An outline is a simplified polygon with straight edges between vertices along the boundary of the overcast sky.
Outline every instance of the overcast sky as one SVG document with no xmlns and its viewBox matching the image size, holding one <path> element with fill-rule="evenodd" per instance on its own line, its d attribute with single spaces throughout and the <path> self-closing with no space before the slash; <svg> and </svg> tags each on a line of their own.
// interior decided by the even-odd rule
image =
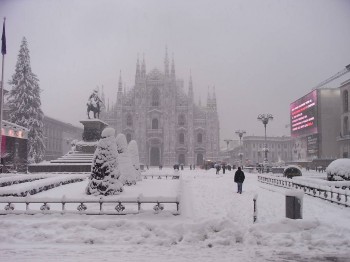
<svg viewBox="0 0 350 262">
<path fill-rule="evenodd" d="M 59 1 L 41 0 L 0 0 L 0 17 L 6 17 L 7 54 L 5 58 L 5 88 L 14 71 L 22 36 L 27 38 L 31 59 L 32 71 L 40 78 L 41 98 L 44 113 L 51 117 L 80 126 L 79 120 L 86 118 L 86 102 L 94 87 L 103 85 L 106 96 L 115 102 L 119 73 L 121 69 L 123 81 L 129 89 L 133 87 L 137 55 L 144 53 L 148 72 L 155 67 L 163 69 L 165 46 L 174 54 L 177 77 L 183 79 L 187 91 L 190 69 L 192 73 L 196 103 L 201 96 L 202 104 L 206 102 L 208 90 L 215 86 L 221 130 L 221 139 L 237 139 L 234 130 L 245 129 L 248 135 L 264 135 L 263 125 L 256 120 L 259 113 L 272 113 L 274 118 L 267 130 L 268 135 L 289 135 L 289 129 L 285 127 L 289 122 L 289 104 L 311 91 L 312 87 L 341 70 L 350 62 L 350 1 L 325 0 L 255 1 L 207 1 L 201 0 L 195 1 L 183 0 L 171 1 L 63 0 Z M 332 87 L 350 78 L 350 74 L 328 85 Z"/>
</svg>

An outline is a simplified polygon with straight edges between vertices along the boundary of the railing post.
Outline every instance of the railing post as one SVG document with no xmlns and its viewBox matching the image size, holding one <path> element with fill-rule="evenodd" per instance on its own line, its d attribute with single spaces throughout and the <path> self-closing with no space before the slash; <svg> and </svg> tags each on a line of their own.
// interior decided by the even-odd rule
<svg viewBox="0 0 350 262">
<path fill-rule="evenodd" d="M 257 220 L 257 199 L 258 195 L 256 194 L 253 199 L 254 207 L 253 219 L 253 223 L 255 223 Z"/>
</svg>

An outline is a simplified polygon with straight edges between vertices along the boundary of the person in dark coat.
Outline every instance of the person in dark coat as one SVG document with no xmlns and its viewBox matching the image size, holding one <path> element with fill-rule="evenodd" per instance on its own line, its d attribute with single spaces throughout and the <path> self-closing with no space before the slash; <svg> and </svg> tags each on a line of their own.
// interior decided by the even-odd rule
<svg viewBox="0 0 350 262">
<path fill-rule="evenodd" d="M 237 183 L 237 188 L 238 186 L 237 193 L 242 193 L 242 186 L 245 179 L 245 177 L 244 173 L 241 169 L 241 167 L 238 167 L 238 169 L 235 173 L 234 180 L 235 183 Z"/>
</svg>

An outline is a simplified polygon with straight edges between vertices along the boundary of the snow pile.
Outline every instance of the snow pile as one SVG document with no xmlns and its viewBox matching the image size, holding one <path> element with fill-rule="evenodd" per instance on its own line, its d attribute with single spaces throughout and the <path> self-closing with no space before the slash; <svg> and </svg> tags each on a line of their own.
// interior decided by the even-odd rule
<svg viewBox="0 0 350 262">
<path fill-rule="evenodd" d="M 345 159 L 339 159 L 335 160 L 329 164 L 329 165 L 326 169 L 326 171 L 327 175 L 330 180 L 350 180 L 350 159 L 349 159 L 343 158 Z"/>
<path fill-rule="evenodd" d="M 106 128 L 103 132 L 102 138 L 99 140 L 93 159 L 92 169 L 90 177 L 90 181 L 86 189 L 86 192 L 89 196 L 90 194 L 97 195 L 113 195 L 118 194 L 123 191 L 123 185 L 120 180 L 120 173 L 118 165 L 118 156 L 116 144 L 116 140 L 114 136 L 114 129 L 110 128 Z"/>
<path fill-rule="evenodd" d="M 348 261 L 350 244 L 349 209 L 327 201 L 305 195 L 303 199 L 303 220 L 285 219 L 285 209 L 286 189 L 259 183 L 256 175 L 247 172 L 242 194 L 236 194 L 236 186 L 233 181 L 234 172 L 228 172 L 224 175 L 215 175 L 215 170 L 184 170 L 179 180 L 160 179 L 140 181 L 135 187 L 125 187 L 122 197 L 136 196 L 140 193 L 144 194 L 144 200 L 149 197 L 156 198 L 157 194 L 163 198 L 174 195 L 179 184 L 181 216 L 174 216 L 166 212 L 144 212 L 137 215 L 115 216 L 40 215 L 31 216 L 23 215 L 19 216 L 11 215 L 2 216 L 0 226 L 0 234 L 7 237 L 0 238 L 0 255 L 3 261 L 39 261 L 43 257 L 48 261 L 95 261 L 97 253 L 100 260 L 111 261 L 117 257 L 122 257 L 124 261 L 199 261 L 203 262 L 218 261 Z M 68 192 L 75 197 L 84 197 L 83 193 L 87 180 L 48 191 L 32 197 L 60 197 Z M 253 199 L 256 199 L 258 221 L 253 224 Z M 148 172 L 159 171 L 151 168 Z M 172 171 L 164 168 L 164 173 Z M 108 196 L 103 199 L 116 197 Z"/>
<path fill-rule="evenodd" d="M 28 174 L 24 175 L 10 176 L 0 177 L 0 187 L 3 187 L 8 186 L 13 184 L 17 184 L 39 180 L 44 178 L 51 177 L 51 175 L 47 174 L 41 174 L 27 175 Z"/>
<path fill-rule="evenodd" d="M 115 129 L 110 127 L 105 128 L 102 132 L 101 135 L 102 138 L 110 137 L 114 137 L 115 135 Z"/>
<path fill-rule="evenodd" d="M 132 163 L 131 159 L 129 155 L 127 142 L 126 138 L 124 134 L 118 134 L 116 138 L 116 141 L 118 153 L 118 162 L 120 166 L 121 177 L 120 179 L 124 185 L 135 185 L 137 176 L 135 169 L 132 164 Z"/>
<path fill-rule="evenodd" d="M 139 159 L 139 155 L 137 142 L 135 140 L 131 140 L 128 146 L 128 150 L 132 163 L 133 166 L 136 172 L 136 177 L 137 181 L 139 181 L 143 178 L 141 178 L 141 173 Z"/>
<path fill-rule="evenodd" d="M 71 175 L 57 176 L 34 181 L 33 183 L 16 184 L 2 188 L 0 188 L 0 196 L 27 196 L 27 194 L 33 195 L 38 193 L 44 191 L 57 187 L 67 184 L 72 183 L 83 181 L 87 176 L 80 174 Z"/>
</svg>

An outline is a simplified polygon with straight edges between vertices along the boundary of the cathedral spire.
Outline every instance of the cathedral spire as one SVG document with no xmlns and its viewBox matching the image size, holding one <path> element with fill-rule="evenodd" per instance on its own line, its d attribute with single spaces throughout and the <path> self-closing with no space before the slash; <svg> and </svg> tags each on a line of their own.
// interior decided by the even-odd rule
<svg viewBox="0 0 350 262">
<path fill-rule="evenodd" d="M 118 84 L 118 92 L 122 92 L 122 83 L 121 70 L 120 71 L 120 72 Z"/>
<path fill-rule="evenodd" d="M 164 66 L 165 76 L 169 76 L 169 65 L 168 50 L 166 45 L 165 55 L 164 64 Z"/>
<path fill-rule="evenodd" d="M 211 96 L 209 90 L 209 85 L 208 87 L 207 101 L 207 107 L 210 107 L 211 105 Z"/>
<path fill-rule="evenodd" d="M 189 94 L 188 95 L 191 100 L 193 101 L 193 97 L 194 97 L 193 93 L 193 89 L 192 76 L 191 71 L 190 69 L 190 73 L 189 86 L 189 92 L 188 90 Z"/>
<path fill-rule="evenodd" d="M 104 91 L 104 87 L 102 84 L 102 90 L 101 99 L 103 103 L 104 105 L 105 103 L 105 96 Z"/>
<path fill-rule="evenodd" d="M 172 54 L 172 58 L 171 71 L 171 75 L 172 79 L 175 79 L 175 67 L 174 58 L 174 54 Z"/>
<path fill-rule="evenodd" d="M 213 93 L 212 104 L 215 109 L 216 107 L 216 98 L 215 85 L 213 88 Z"/>
<path fill-rule="evenodd" d="M 145 56 L 143 53 L 143 59 L 141 69 L 141 77 L 144 78 L 146 77 L 146 65 L 145 60 Z"/>
<path fill-rule="evenodd" d="M 137 56 L 136 74 L 135 77 L 135 82 L 140 78 L 141 74 L 140 69 L 139 54 Z"/>
</svg>

